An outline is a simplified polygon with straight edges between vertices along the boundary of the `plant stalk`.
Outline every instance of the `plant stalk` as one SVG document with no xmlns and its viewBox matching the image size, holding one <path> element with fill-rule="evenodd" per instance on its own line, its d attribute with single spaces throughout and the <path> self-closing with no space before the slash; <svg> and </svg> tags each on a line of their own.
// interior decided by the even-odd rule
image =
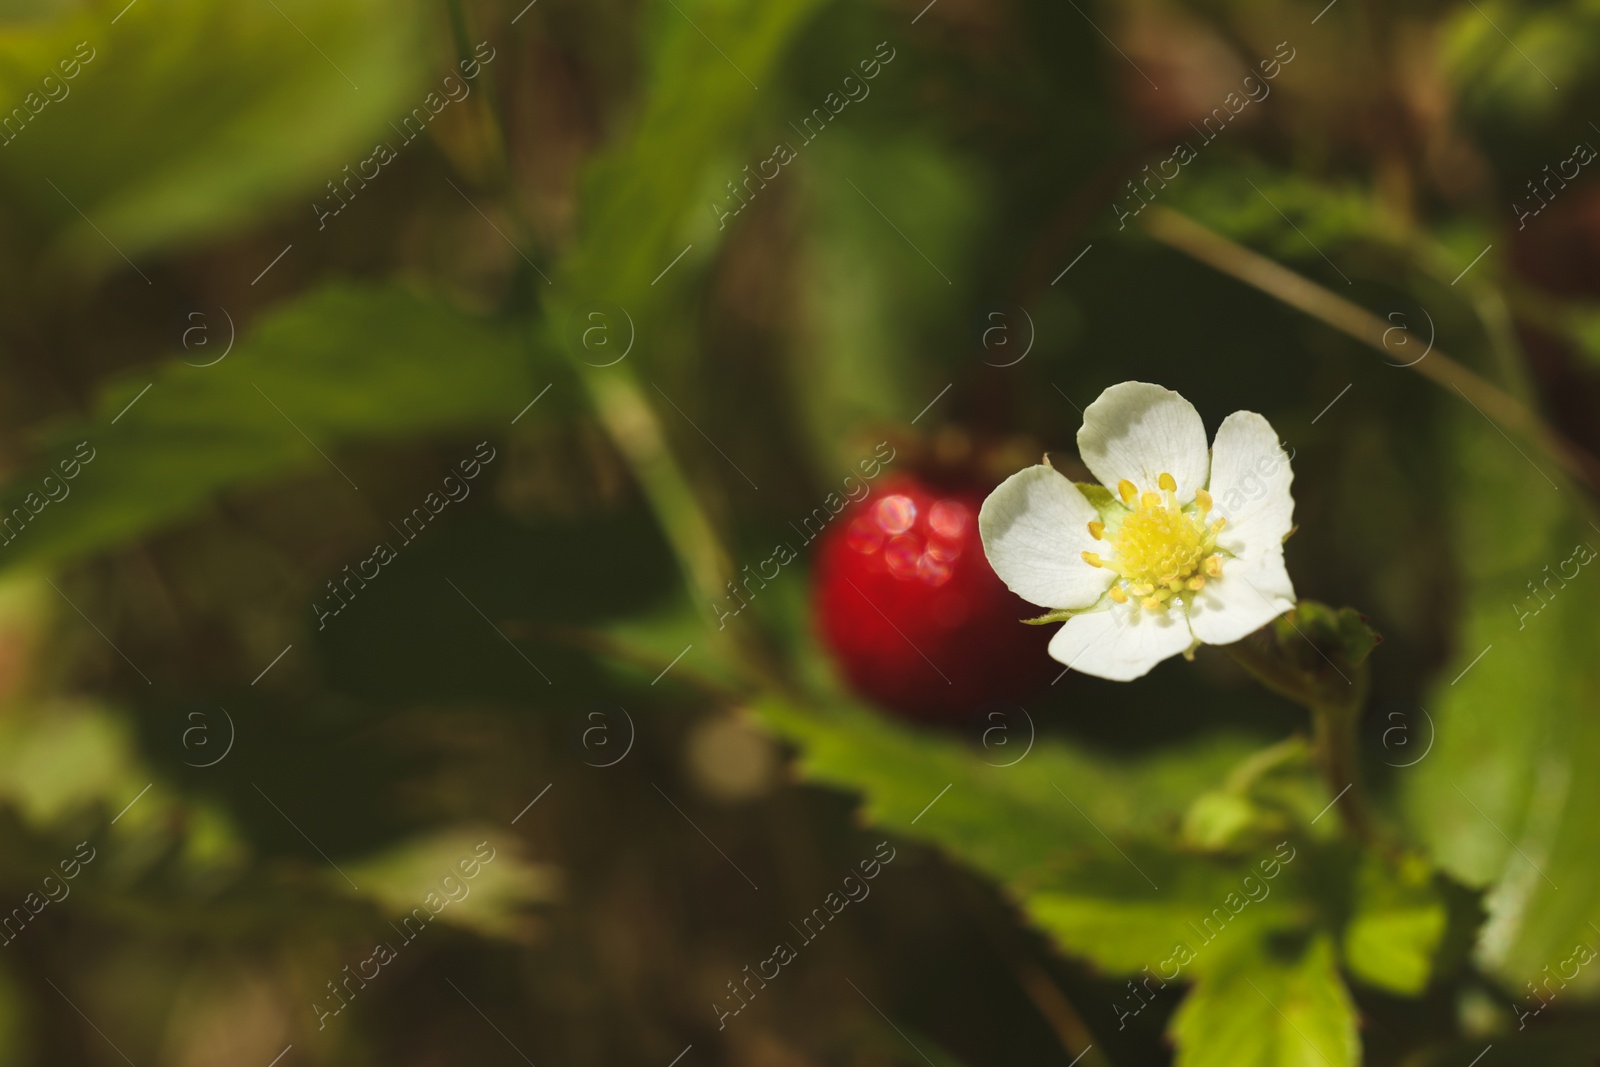
<svg viewBox="0 0 1600 1067">
<path fill-rule="evenodd" d="M 1374 841 L 1375 824 L 1362 782 L 1357 754 L 1357 729 L 1361 703 L 1324 703 L 1310 704 L 1314 734 L 1314 751 L 1326 785 L 1352 835 L 1365 844 Z"/>
<path fill-rule="evenodd" d="M 1147 216 L 1145 229 L 1156 239 L 1331 326 L 1389 357 L 1395 353 L 1384 341 L 1398 327 L 1286 267 L 1219 234 L 1177 211 L 1155 204 Z M 1452 358 L 1436 347 L 1429 347 L 1427 357 L 1402 365 L 1466 398 L 1498 426 L 1537 442 L 1572 476 L 1593 491 L 1600 477 L 1600 461 L 1543 421 L 1533 409 L 1481 375 Z M 1420 347 L 1426 344 L 1420 336 L 1415 338 Z"/>
<path fill-rule="evenodd" d="M 1307 708 L 1312 718 L 1313 734 L 1312 752 L 1327 787 L 1350 833 L 1363 844 L 1375 843 L 1377 827 L 1361 778 L 1357 749 L 1359 718 L 1365 703 L 1369 677 L 1364 665 L 1345 665 L 1356 674 L 1352 680 L 1339 671 L 1337 682 L 1299 671 L 1258 641 L 1249 638 L 1222 648 L 1265 687 Z"/>
</svg>

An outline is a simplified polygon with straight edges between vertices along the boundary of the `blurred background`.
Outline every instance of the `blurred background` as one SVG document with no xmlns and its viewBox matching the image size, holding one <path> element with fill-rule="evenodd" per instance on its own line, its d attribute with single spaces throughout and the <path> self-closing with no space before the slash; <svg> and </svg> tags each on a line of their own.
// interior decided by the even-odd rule
<svg viewBox="0 0 1600 1067">
<path fill-rule="evenodd" d="M 1599 7 L 1586 2 L 775 0 L 9 0 L 0 25 L 0 1064 L 677 1065 L 1592 1065 L 1600 1054 L 1600 775 L 1600 635 L 1591 576 L 1600 449 Z M 1127 378 L 1176 388 L 1215 426 L 1240 408 L 1265 413 L 1293 456 L 1298 529 L 1286 552 L 1299 596 L 1358 610 L 1385 639 L 1367 663 L 1358 751 L 1392 847 L 1363 849 L 1346 838 L 1303 751 L 1306 711 L 1264 690 L 1215 648 L 1123 685 L 1059 670 L 983 561 L 974 516 L 987 491 L 1042 453 L 1075 478 L 1081 408 Z M 1292 853 L 1263 899 L 1234 907 L 1241 879 Z"/>
</svg>

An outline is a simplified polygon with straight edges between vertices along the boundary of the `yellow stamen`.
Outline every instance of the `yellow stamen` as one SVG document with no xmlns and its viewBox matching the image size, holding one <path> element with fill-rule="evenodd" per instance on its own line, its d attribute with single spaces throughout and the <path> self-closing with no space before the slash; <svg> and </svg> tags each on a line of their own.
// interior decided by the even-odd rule
<svg viewBox="0 0 1600 1067">
<path fill-rule="evenodd" d="M 1194 507 L 1185 508 L 1178 506 L 1176 477 L 1165 471 L 1156 479 L 1161 491 L 1141 491 L 1126 478 L 1118 483 L 1117 492 L 1131 509 L 1114 533 L 1108 532 L 1104 523 L 1098 520 L 1087 523 L 1092 538 L 1106 543 L 1110 551 L 1082 553 L 1085 562 L 1114 572 L 1116 579 L 1107 594 L 1118 604 L 1133 602 L 1148 610 L 1165 610 L 1176 602 L 1188 605 L 1209 580 L 1221 578 L 1225 554 L 1219 554 L 1215 538 L 1227 521 L 1219 516 L 1207 524 L 1206 517 L 1216 504 L 1212 495 L 1204 489 L 1196 490 Z"/>
</svg>

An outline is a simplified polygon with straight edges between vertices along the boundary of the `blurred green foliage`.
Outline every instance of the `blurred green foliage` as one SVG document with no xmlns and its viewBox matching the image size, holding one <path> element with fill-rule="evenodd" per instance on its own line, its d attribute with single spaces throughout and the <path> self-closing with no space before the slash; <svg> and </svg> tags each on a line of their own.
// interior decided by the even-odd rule
<svg viewBox="0 0 1600 1067">
<path fill-rule="evenodd" d="M 15 528 L 0 559 L 0 888 L 25 920 L 0 964 L 0 1063 L 255 1063 L 495 1062 L 613 1063 L 1040 1062 L 1198 1067 L 1589 1063 L 1600 1040 L 1600 969 L 1561 970 L 1600 935 L 1592 578 L 1547 575 L 1593 539 L 1600 196 L 1575 178 L 1524 231 L 1506 206 L 1600 114 L 1589 63 L 1600 27 L 1589 3 L 1250 5 L 833 4 L 812 0 L 598 3 L 60 2 L 21 4 L 0 18 L 0 136 L 4 512 Z M 1259 409 L 1294 451 L 1299 529 L 1286 551 L 1301 596 L 1360 610 L 1382 634 L 1358 738 L 1382 833 L 1358 841 L 1310 758 L 1304 714 L 1212 649 L 1120 687 L 1071 674 L 1026 704 L 1027 737 L 898 721 L 846 693 L 814 640 L 804 555 L 727 628 L 706 608 L 876 441 L 892 437 L 911 465 L 953 453 L 988 471 L 1051 451 L 1068 468 L 1080 409 L 1108 384 L 1136 377 L 1176 387 L 1208 416 Z M 1130 185 L 1285 39 L 1298 50 L 1272 90 L 1154 196 L 1207 228 L 1217 271 L 1117 217 Z M 825 941 L 725 1028 L 708 1004 L 885 837 L 906 855 Z M 483 841 L 498 851 L 442 925 L 320 1026 L 315 1004 Z M 469 88 L 323 226 L 312 208 L 482 43 L 495 49 Z M 1414 334 L 1404 350 L 1284 306 L 1244 266 L 1248 250 Z M 486 438 L 503 458 L 375 577 L 342 582 Z M 881 48 L 895 56 L 813 141 L 795 128 Z M 25 903 L 79 841 L 100 852 L 60 903 Z M 1535 434 L 1463 400 L 1469 371 L 1543 421 Z M 62 496 L 41 502 L 79 441 L 96 450 Z M 996 356 L 991 328 L 1022 313 L 1032 334 Z M 780 143 L 796 157 L 757 189 L 743 180 Z M 322 626 L 310 606 L 338 583 L 350 607 Z"/>
</svg>

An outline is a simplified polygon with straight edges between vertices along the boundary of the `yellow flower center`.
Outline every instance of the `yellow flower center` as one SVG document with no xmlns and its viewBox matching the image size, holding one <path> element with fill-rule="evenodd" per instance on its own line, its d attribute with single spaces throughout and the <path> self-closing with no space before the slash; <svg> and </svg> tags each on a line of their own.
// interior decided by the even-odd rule
<svg viewBox="0 0 1600 1067">
<path fill-rule="evenodd" d="M 1175 597 L 1186 599 L 1204 587 L 1207 579 L 1221 574 L 1222 557 L 1216 553 L 1216 539 L 1226 520 L 1220 517 L 1208 525 L 1205 520 L 1214 503 L 1208 491 L 1198 490 L 1194 505 L 1188 510 L 1179 507 L 1176 500 L 1176 482 L 1172 475 L 1163 472 L 1157 481 L 1162 492 L 1146 491 L 1141 494 L 1131 481 L 1120 481 L 1117 492 L 1131 509 L 1109 543 L 1113 551 L 1106 557 L 1087 551 L 1082 556 L 1091 565 L 1112 570 L 1119 576 L 1108 593 L 1119 604 L 1136 597 L 1145 610 L 1164 610 Z M 1106 540 L 1104 523 L 1090 522 L 1089 531 L 1096 540 Z"/>
</svg>

